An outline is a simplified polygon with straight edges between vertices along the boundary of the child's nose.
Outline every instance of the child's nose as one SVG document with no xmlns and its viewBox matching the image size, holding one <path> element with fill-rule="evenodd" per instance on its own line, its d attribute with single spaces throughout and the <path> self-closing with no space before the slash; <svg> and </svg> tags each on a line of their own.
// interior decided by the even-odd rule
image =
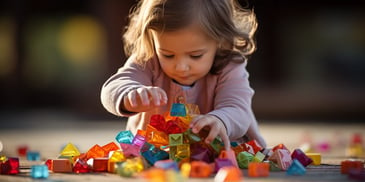
<svg viewBox="0 0 365 182">
<path fill-rule="evenodd" d="M 176 64 L 175 68 L 177 72 L 178 70 L 179 72 L 184 71 L 188 71 L 189 69 L 189 64 L 188 64 L 184 61 L 180 61 Z"/>
</svg>

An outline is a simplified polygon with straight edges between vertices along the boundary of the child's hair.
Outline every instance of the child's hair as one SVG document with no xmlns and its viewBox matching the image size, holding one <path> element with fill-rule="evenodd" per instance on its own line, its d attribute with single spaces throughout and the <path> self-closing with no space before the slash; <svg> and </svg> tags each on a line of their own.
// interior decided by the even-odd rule
<svg viewBox="0 0 365 182">
<path fill-rule="evenodd" d="M 128 56 L 134 55 L 137 62 L 142 64 L 155 56 L 155 51 L 151 33 L 151 29 L 160 32 L 171 32 L 185 27 L 193 23 L 198 23 L 206 34 L 216 41 L 219 44 L 214 63 L 210 72 L 214 74 L 219 72 L 230 60 L 238 62 L 244 62 L 247 56 L 251 54 L 255 51 L 256 47 L 254 39 L 254 34 L 257 28 L 257 22 L 254 12 L 249 9 L 244 9 L 234 0 L 141 0 L 132 10 L 129 17 L 129 24 L 123 36 L 125 53 Z"/>
</svg>

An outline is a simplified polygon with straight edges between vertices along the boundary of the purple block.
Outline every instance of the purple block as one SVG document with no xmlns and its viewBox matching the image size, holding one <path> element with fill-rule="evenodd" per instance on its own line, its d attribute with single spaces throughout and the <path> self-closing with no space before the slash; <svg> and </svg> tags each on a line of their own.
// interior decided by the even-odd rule
<svg viewBox="0 0 365 182">
<path fill-rule="evenodd" d="M 234 166 L 231 161 L 227 158 L 216 158 L 215 161 L 215 173 L 219 171 L 220 168 L 228 166 Z"/>
<path fill-rule="evenodd" d="M 291 156 L 293 160 L 296 159 L 305 167 L 312 163 L 313 161 L 312 159 L 305 155 L 305 153 L 300 149 L 295 149 L 291 155 Z"/>
<path fill-rule="evenodd" d="M 287 170 L 286 174 L 287 173 L 289 175 L 304 175 L 306 172 L 306 170 L 304 166 L 296 159 L 294 159 L 292 163 Z"/>
</svg>

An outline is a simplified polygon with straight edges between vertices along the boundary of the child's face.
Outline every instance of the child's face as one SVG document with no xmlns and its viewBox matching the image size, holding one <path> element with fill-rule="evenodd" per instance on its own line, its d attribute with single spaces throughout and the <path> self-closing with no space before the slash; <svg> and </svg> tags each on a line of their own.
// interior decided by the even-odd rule
<svg viewBox="0 0 365 182">
<path fill-rule="evenodd" d="M 217 42 L 210 38 L 196 25 L 192 25 L 186 28 L 171 32 L 165 32 L 161 34 L 157 32 L 153 31 L 153 36 L 156 52 L 161 66 L 164 72 L 171 78 L 180 84 L 185 85 L 191 85 L 201 78 L 208 74 L 212 66 L 217 48 Z"/>
</svg>

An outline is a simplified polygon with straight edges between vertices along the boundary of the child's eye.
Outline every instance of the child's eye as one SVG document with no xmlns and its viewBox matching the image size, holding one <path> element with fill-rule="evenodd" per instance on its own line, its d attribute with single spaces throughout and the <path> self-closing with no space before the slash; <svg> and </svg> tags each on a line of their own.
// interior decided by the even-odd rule
<svg viewBox="0 0 365 182">
<path fill-rule="evenodd" d="M 191 55 L 189 56 L 193 59 L 198 59 L 202 57 L 202 54 L 198 55 Z"/>
<path fill-rule="evenodd" d="M 162 55 L 166 58 L 173 58 L 175 56 L 173 55 Z"/>
</svg>

